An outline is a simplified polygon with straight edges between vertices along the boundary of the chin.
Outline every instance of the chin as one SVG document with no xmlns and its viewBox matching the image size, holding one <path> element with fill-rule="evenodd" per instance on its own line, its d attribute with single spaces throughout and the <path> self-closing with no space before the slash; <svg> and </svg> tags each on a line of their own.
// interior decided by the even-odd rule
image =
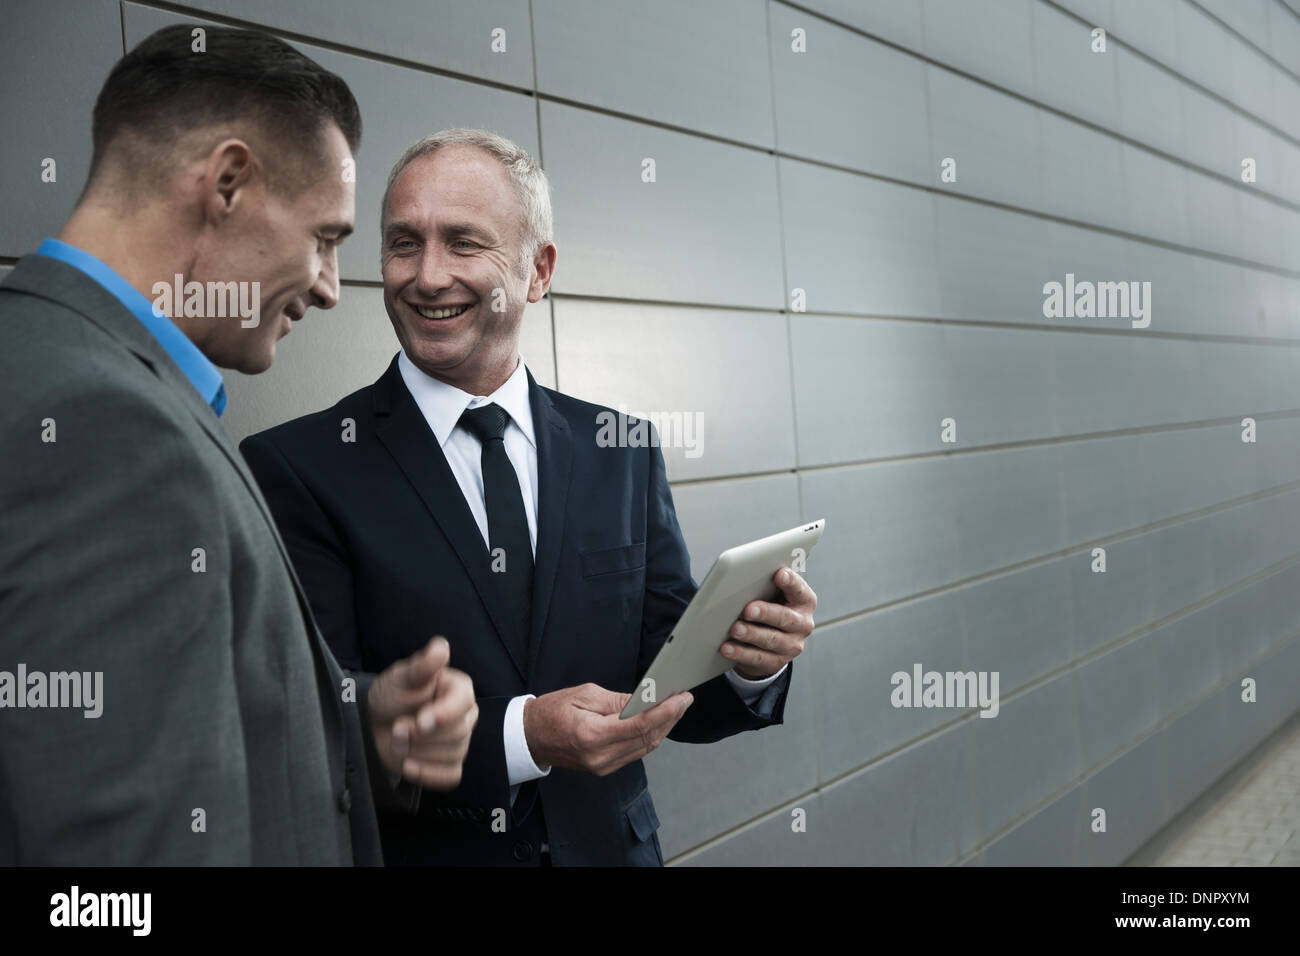
<svg viewBox="0 0 1300 956">
<path fill-rule="evenodd" d="M 253 375 L 262 373 L 270 369 L 275 357 L 275 348 L 273 344 L 269 351 L 244 357 L 244 362 L 237 370 L 243 373 Z"/>
</svg>

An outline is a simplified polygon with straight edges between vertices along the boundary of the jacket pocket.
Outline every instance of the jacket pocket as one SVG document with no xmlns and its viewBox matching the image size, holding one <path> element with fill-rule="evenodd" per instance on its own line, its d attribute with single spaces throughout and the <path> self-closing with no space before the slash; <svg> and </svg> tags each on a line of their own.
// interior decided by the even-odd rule
<svg viewBox="0 0 1300 956">
<path fill-rule="evenodd" d="M 625 816 L 638 842 L 644 842 L 652 837 L 660 825 L 648 787 L 635 797 L 625 808 Z"/>
<path fill-rule="evenodd" d="M 645 565 L 645 542 L 640 542 L 617 547 L 583 551 L 580 555 L 580 559 L 583 575 L 587 578 L 642 569 Z"/>
</svg>

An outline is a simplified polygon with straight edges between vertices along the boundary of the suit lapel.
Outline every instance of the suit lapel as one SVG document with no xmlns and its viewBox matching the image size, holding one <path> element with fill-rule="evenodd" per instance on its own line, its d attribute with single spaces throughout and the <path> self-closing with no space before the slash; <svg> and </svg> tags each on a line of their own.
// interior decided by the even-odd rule
<svg viewBox="0 0 1300 956">
<path fill-rule="evenodd" d="M 462 491 L 422 413 L 402 381 L 396 357 L 374 388 L 377 437 L 387 449 L 443 533 L 471 581 L 492 623 L 498 637 L 507 651 L 521 679 L 526 677 L 524 662 L 507 637 L 509 624 L 502 616 L 502 605 L 499 590 L 491 578 L 489 553 Z"/>
<path fill-rule="evenodd" d="M 538 461 L 538 485 L 537 544 L 533 588 L 533 609 L 529 661 L 529 677 L 536 673 L 538 661 L 541 655 L 545 626 L 553 595 L 565 525 L 565 515 L 573 455 L 571 430 L 568 423 L 556 409 L 546 391 L 537 384 L 528 371 L 530 404 L 533 415 Z"/>
</svg>

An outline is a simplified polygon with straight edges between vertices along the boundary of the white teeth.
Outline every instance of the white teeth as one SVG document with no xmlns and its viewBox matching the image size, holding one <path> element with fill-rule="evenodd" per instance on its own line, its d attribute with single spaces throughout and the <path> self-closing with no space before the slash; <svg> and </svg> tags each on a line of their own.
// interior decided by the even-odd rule
<svg viewBox="0 0 1300 956">
<path fill-rule="evenodd" d="M 440 319 L 449 318 L 458 315 L 467 310 L 470 306 L 462 306 L 443 309 L 427 309 L 422 307 L 416 306 L 416 310 L 424 317 L 432 319 Z"/>
</svg>

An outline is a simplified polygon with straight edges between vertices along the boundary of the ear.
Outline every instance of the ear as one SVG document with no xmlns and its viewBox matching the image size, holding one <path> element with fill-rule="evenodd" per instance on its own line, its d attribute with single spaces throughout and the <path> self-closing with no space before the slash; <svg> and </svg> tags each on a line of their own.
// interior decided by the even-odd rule
<svg viewBox="0 0 1300 956">
<path fill-rule="evenodd" d="M 202 183 L 203 205 L 205 219 L 214 224 L 218 224 L 234 212 L 241 200 L 250 192 L 251 188 L 262 176 L 261 166 L 250 147 L 243 139 L 231 138 L 218 143 L 209 154 L 204 165 Z"/>
<path fill-rule="evenodd" d="M 553 276 L 555 264 L 557 257 L 557 249 L 554 243 L 548 242 L 538 250 L 534 258 L 532 275 L 527 299 L 530 303 L 539 301 L 549 288 Z"/>
</svg>

